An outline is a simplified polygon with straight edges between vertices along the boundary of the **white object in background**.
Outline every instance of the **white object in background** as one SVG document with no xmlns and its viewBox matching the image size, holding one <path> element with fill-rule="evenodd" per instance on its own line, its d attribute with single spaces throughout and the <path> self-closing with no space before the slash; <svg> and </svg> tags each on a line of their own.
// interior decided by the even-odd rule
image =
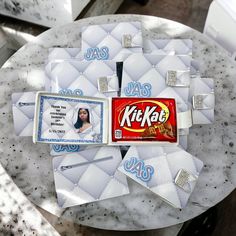
<svg viewBox="0 0 236 236">
<path fill-rule="evenodd" d="M 8 42 L 11 41 L 5 33 L 0 29 L 0 68 L 6 61 L 15 51 L 12 47 L 11 43 Z"/>
<path fill-rule="evenodd" d="M 235 42 L 236 34 L 236 30 L 235 32 L 236 24 L 236 1 L 234 0 L 216 0 L 214 1 L 213 1 L 209 9 L 207 19 L 205 24 L 204 33 L 205 34 L 213 39 L 230 53 L 234 60 L 236 59 L 236 40 Z"/>
<path fill-rule="evenodd" d="M 81 12 L 90 1 L 91 0 L 59 0 L 61 1 L 55 0 L 40 1 L 24 0 L 20 0 L 16 1 L 12 0 L 0 0 L 0 14 L 10 16 L 22 20 L 27 21 L 48 27 L 52 27 L 62 25 L 68 23 L 73 22 L 75 19 Z"/>
</svg>

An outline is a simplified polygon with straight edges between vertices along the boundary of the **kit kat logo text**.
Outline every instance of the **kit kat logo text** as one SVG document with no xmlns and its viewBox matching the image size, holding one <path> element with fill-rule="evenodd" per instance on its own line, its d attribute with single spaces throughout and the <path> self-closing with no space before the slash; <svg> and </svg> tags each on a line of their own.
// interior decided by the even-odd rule
<svg viewBox="0 0 236 236">
<path fill-rule="evenodd" d="M 140 100 L 142 101 L 135 102 L 124 107 L 119 114 L 119 123 L 120 127 L 133 132 L 143 132 L 147 127 L 156 126 L 164 123 L 168 120 L 170 113 L 170 112 L 167 106 L 163 103 L 158 101 L 152 100 Z"/>
</svg>

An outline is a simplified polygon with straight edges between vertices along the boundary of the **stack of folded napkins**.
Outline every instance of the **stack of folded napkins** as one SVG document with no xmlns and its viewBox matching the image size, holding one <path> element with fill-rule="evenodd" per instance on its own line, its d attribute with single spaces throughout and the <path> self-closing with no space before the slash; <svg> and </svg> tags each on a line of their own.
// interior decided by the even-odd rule
<svg viewBox="0 0 236 236">
<path fill-rule="evenodd" d="M 186 152 L 189 129 L 194 124 L 211 124 L 214 119 L 214 86 L 213 79 L 207 78 L 201 78 L 198 63 L 192 59 L 192 41 L 188 39 L 146 39 L 142 37 L 142 27 L 140 22 L 123 22 L 100 25 L 90 25 L 82 28 L 82 43 L 81 48 L 50 48 L 45 68 L 46 77 L 45 86 L 45 91 L 66 95 L 90 97 L 95 97 L 101 99 L 118 97 L 147 98 L 174 98 L 177 105 L 178 120 L 181 124 L 178 133 L 179 145 L 166 146 L 150 145 L 131 145 L 122 160 L 120 147 L 103 145 L 98 146 L 67 144 L 50 144 L 53 157 L 53 163 L 55 183 L 59 206 L 67 207 L 124 195 L 129 193 L 126 177 L 127 176 L 156 194 L 172 206 L 182 208 L 186 205 L 189 197 L 193 190 L 203 165 L 199 159 Z M 32 136 L 35 111 L 35 100 L 36 92 L 12 94 L 14 122 L 16 134 L 20 136 Z M 43 132 L 47 129 L 45 126 L 37 132 Z M 53 103 L 54 108 L 57 109 L 57 103 Z M 44 108 L 47 104 L 52 105 L 48 100 Z M 94 105 L 93 110 L 98 109 Z"/>
</svg>

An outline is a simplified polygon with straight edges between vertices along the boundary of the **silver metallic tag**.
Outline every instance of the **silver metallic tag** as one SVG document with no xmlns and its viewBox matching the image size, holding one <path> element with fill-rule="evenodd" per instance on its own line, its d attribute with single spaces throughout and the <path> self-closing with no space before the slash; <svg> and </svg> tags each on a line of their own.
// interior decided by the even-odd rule
<svg viewBox="0 0 236 236">
<path fill-rule="evenodd" d="M 169 86 L 175 86 L 177 81 L 177 72 L 175 71 L 168 71 L 167 73 L 166 84 Z"/>
<path fill-rule="evenodd" d="M 123 35 L 122 42 L 122 46 L 125 48 L 131 48 L 132 46 L 132 35 L 128 34 L 124 34 L 126 35 Z"/>
<path fill-rule="evenodd" d="M 118 77 L 115 75 L 111 75 L 113 76 L 106 76 L 98 78 L 97 83 L 98 81 L 98 90 L 102 93 L 113 92 L 117 92 L 119 90 Z"/>
<path fill-rule="evenodd" d="M 189 87 L 190 85 L 190 75 L 189 71 L 178 71 L 170 70 L 167 72 L 166 81 L 166 85 L 172 87 Z"/>
<path fill-rule="evenodd" d="M 180 169 L 175 178 L 175 183 L 178 187 L 182 188 L 185 192 L 191 193 L 192 192 L 191 183 L 192 182 L 196 182 L 197 178 L 198 177 L 191 174 L 185 170 L 184 169 Z"/>
<path fill-rule="evenodd" d="M 98 79 L 98 89 L 101 93 L 108 92 L 108 81 L 107 77 L 101 77 L 99 78 Z"/>
<path fill-rule="evenodd" d="M 193 108 L 196 110 L 206 110 L 213 109 L 214 105 L 214 94 L 197 94 L 199 95 L 194 95 L 192 98 Z"/>
</svg>

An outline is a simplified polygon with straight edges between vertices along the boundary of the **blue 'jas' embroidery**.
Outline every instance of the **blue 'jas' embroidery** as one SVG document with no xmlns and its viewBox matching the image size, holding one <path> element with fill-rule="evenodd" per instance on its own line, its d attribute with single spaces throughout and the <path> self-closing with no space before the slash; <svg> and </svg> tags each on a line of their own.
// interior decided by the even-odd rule
<svg viewBox="0 0 236 236">
<path fill-rule="evenodd" d="M 147 83 L 142 84 L 139 82 L 131 82 L 129 83 L 128 83 L 127 87 L 124 88 L 124 92 L 126 96 L 135 97 L 150 97 L 151 95 L 151 91 L 152 87 L 151 84 Z"/>
<path fill-rule="evenodd" d="M 61 89 L 59 92 L 59 94 L 68 95 L 72 95 L 83 96 L 83 91 L 80 89 L 70 90 L 72 89 Z"/>
<path fill-rule="evenodd" d="M 149 165 L 144 165 L 146 164 L 142 161 L 144 160 L 139 160 L 135 157 L 131 157 L 130 159 L 125 161 L 124 164 L 124 168 L 126 171 L 136 175 L 136 177 L 140 179 L 145 182 L 148 182 L 151 178 L 154 172 L 154 168 L 153 167 Z"/>
<path fill-rule="evenodd" d="M 89 61 L 92 60 L 96 60 L 94 59 L 101 60 L 107 60 L 109 57 L 109 51 L 108 47 L 104 47 L 106 46 L 100 48 L 96 47 L 92 48 L 88 48 L 86 53 L 84 54 L 84 58 Z"/>
<path fill-rule="evenodd" d="M 56 144 L 52 145 L 53 150 L 56 152 L 64 152 L 62 151 L 69 152 L 75 152 L 79 151 L 80 147 L 79 145 L 59 145 Z"/>
</svg>

